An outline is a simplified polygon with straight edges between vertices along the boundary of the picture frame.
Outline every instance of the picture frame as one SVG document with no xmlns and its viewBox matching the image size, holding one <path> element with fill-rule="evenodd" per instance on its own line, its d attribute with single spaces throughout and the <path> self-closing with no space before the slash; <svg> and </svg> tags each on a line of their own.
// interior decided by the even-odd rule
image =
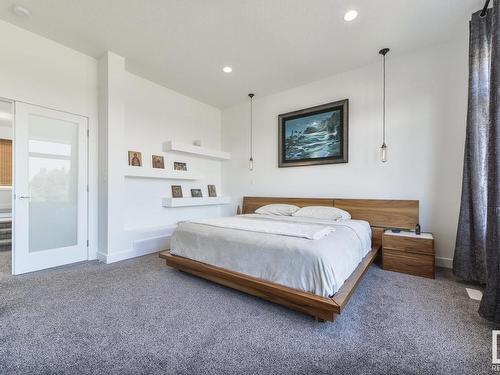
<svg viewBox="0 0 500 375">
<path fill-rule="evenodd" d="M 211 197 L 217 197 L 216 188 L 216 186 L 214 185 L 208 185 L 208 196 Z"/>
<path fill-rule="evenodd" d="M 143 167 L 142 166 L 142 156 L 141 152 L 135 151 L 128 151 L 128 160 L 129 166 Z"/>
<path fill-rule="evenodd" d="M 348 163 L 349 99 L 342 100 L 287 113 L 278 115 L 278 168 L 343 163 Z"/>
<path fill-rule="evenodd" d="M 164 169 L 164 157 L 162 156 L 156 155 L 152 155 L 152 167 L 155 168 L 160 169 Z"/>
<path fill-rule="evenodd" d="M 172 185 L 171 188 L 172 194 L 172 198 L 183 198 L 182 187 L 181 185 Z"/>
<path fill-rule="evenodd" d="M 174 162 L 174 170 L 183 171 L 187 171 L 187 164 L 184 162 Z"/>
<path fill-rule="evenodd" d="M 191 197 L 197 197 L 195 198 L 201 197 L 199 198 L 203 197 L 203 195 L 201 189 L 191 189 Z"/>
</svg>

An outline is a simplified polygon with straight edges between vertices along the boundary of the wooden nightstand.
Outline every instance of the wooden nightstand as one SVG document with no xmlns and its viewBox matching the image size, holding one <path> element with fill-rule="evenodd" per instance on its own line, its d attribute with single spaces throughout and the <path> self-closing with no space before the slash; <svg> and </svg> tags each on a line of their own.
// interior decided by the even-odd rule
<svg viewBox="0 0 500 375">
<path fill-rule="evenodd" d="M 417 236 L 414 232 L 404 231 L 393 233 L 390 229 L 383 232 L 382 241 L 382 265 L 383 269 L 393 271 L 431 278 L 435 278 L 435 263 L 434 240 L 432 233 L 422 233 Z"/>
</svg>

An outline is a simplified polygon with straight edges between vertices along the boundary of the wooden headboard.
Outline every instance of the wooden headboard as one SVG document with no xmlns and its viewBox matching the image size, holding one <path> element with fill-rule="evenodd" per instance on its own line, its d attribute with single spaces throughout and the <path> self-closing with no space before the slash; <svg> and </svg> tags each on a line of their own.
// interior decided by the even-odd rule
<svg viewBox="0 0 500 375">
<path fill-rule="evenodd" d="M 349 212 L 353 219 L 368 221 L 371 226 L 389 228 L 414 229 L 419 220 L 419 200 L 396 200 L 362 199 L 334 199 L 334 206 Z"/>
<path fill-rule="evenodd" d="M 246 214 L 253 213 L 260 207 L 269 204 L 293 204 L 300 207 L 311 206 L 320 206 L 337 207 L 347 211 L 351 214 L 352 219 L 363 220 L 369 222 L 372 228 L 374 243 L 380 243 L 383 231 L 387 228 L 414 229 L 419 220 L 419 200 L 393 200 L 371 199 L 345 199 L 323 198 L 293 198 L 271 197 L 244 197 L 242 213 Z"/>
</svg>

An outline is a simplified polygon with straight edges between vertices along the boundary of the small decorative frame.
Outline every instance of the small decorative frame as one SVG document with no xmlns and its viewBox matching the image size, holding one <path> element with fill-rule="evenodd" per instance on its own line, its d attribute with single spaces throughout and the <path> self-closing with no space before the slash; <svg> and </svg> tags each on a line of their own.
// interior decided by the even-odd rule
<svg viewBox="0 0 500 375">
<path fill-rule="evenodd" d="M 187 171 L 187 164 L 184 162 L 174 162 L 174 170 L 183 171 Z"/>
<path fill-rule="evenodd" d="M 141 152 L 133 151 L 128 151 L 128 161 L 130 166 L 133 166 L 142 167 L 142 156 Z"/>
<path fill-rule="evenodd" d="M 203 197 L 201 189 L 191 189 L 191 196 L 194 197 Z"/>
<path fill-rule="evenodd" d="M 152 166 L 153 168 L 164 169 L 164 157 L 162 156 L 156 155 L 152 155 Z"/>
<path fill-rule="evenodd" d="M 216 186 L 214 185 L 208 185 L 208 196 L 211 197 L 217 197 L 216 188 Z"/>
<path fill-rule="evenodd" d="M 171 186 L 172 196 L 174 198 L 182 198 L 183 196 L 182 190 L 182 186 L 180 185 L 173 185 Z"/>
</svg>

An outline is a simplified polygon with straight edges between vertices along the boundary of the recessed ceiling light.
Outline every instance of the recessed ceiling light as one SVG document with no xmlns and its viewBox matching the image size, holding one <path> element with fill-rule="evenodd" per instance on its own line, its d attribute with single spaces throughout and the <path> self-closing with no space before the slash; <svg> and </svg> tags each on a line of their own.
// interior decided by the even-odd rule
<svg viewBox="0 0 500 375">
<path fill-rule="evenodd" d="M 230 73 L 232 72 L 232 68 L 229 66 L 225 66 L 223 69 L 224 72 L 226 73 Z"/>
<path fill-rule="evenodd" d="M 358 12 L 355 10 L 350 10 L 345 13 L 344 18 L 345 21 L 349 22 L 353 20 L 358 17 Z"/>
<path fill-rule="evenodd" d="M 13 13 L 18 16 L 21 17 L 27 17 L 31 16 L 31 13 L 29 9 L 20 5 L 14 5 L 12 9 Z"/>
</svg>

